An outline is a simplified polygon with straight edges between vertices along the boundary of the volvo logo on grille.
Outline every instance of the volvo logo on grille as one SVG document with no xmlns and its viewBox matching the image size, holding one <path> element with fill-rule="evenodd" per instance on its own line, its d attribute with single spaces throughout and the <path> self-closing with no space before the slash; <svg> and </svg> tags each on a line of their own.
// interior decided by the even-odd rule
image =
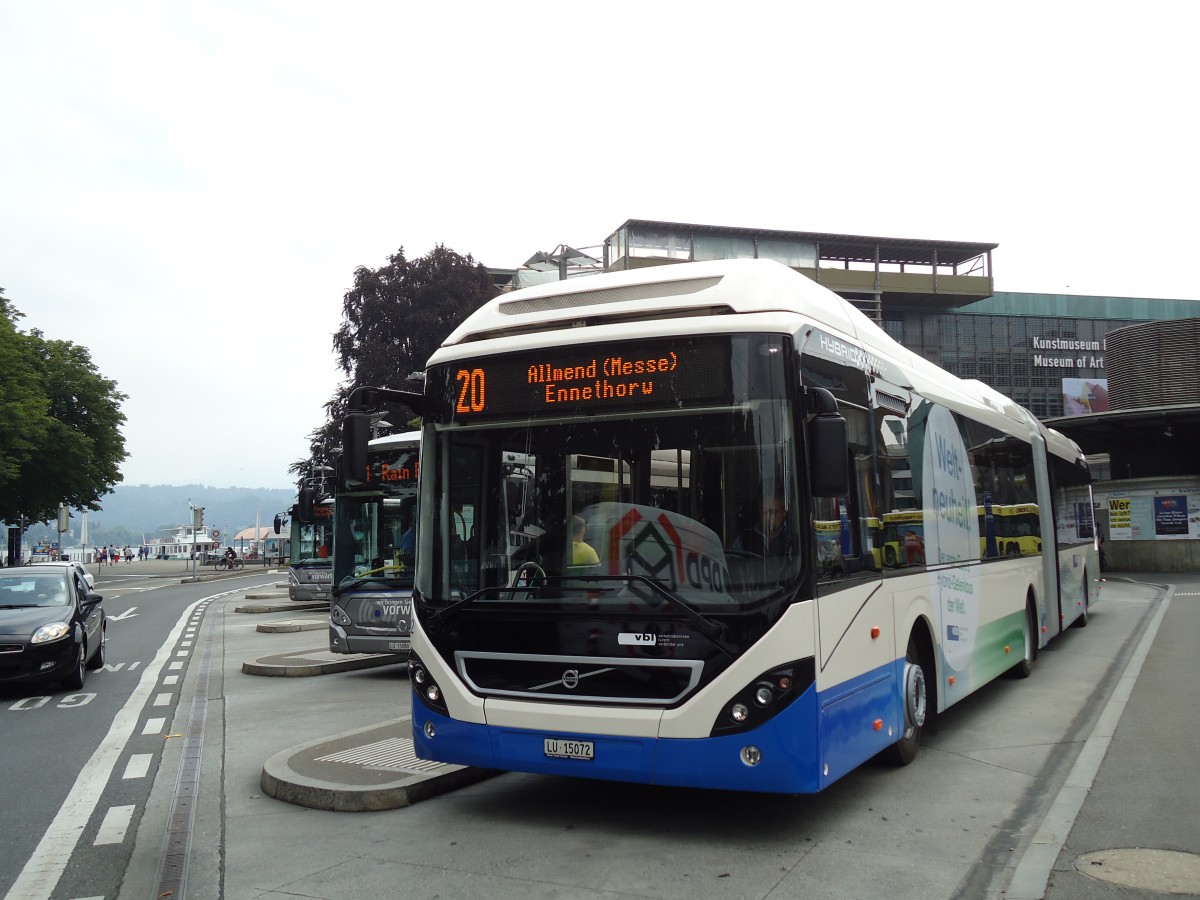
<svg viewBox="0 0 1200 900">
<path fill-rule="evenodd" d="M 569 669 L 564 672 L 561 681 L 562 685 L 568 689 L 573 689 L 577 687 L 579 683 L 579 671 L 574 669 Z"/>
</svg>

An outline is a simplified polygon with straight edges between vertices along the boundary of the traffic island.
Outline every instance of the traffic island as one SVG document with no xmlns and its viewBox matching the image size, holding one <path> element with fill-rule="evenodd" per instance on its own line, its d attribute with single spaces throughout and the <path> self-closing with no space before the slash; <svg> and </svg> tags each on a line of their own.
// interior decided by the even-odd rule
<svg viewBox="0 0 1200 900">
<path fill-rule="evenodd" d="M 256 631 L 263 633 L 294 633 L 303 631 L 324 630 L 330 626 L 328 617 L 306 619 L 297 619 L 267 623 L 257 624 Z"/>
<path fill-rule="evenodd" d="M 304 610 L 323 610 L 328 611 L 330 605 L 328 601 L 295 602 L 271 602 L 269 597 L 259 602 L 242 606 L 235 607 L 234 612 L 239 613 L 258 614 Z M 247 599 L 252 599 L 248 595 Z"/>
<path fill-rule="evenodd" d="M 242 669 L 244 674 L 273 677 L 306 677 L 392 665 L 405 665 L 409 654 L 337 654 L 321 648 L 307 650 L 300 650 L 262 657 L 256 660 L 243 662 Z"/>
<path fill-rule="evenodd" d="M 260 786 L 265 795 L 306 808 L 343 812 L 365 812 L 397 809 L 499 775 L 499 771 L 438 763 L 418 758 L 413 748 L 410 717 L 405 717 L 299 746 L 279 753 L 268 759 L 262 770 Z"/>
</svg>

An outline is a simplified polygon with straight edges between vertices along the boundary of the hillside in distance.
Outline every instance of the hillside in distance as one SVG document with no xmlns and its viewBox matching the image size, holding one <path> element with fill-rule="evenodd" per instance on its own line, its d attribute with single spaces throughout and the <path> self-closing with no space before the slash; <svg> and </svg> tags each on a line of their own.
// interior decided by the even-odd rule
<svg viewBox="0 0 1200 900">
<path fill-rule="evenodd" d="M 136 544 L 172 533 L 176 526 L 191 522 L 189 503 L 204 508 L 204 524 L 220 531 L 222 540 L 256 524 L 256 515 L 261 526 L 270 526 L 275 515 L 289 510 L 296 499 L 294 491 L 283 489 L 249 488 L 219 488 L 201 485 L 122 485 L 101 499 L 102 510 L 88 513 L 88 544 Z M 37 525 L 26 531 L 26 542 L 43 537 L 52 541 L 58 540 L 55 525 Z M 63 542 L 67 548 L 79 543 L 82 514 L 72 510 L 70 529 Z"/>
</svg>

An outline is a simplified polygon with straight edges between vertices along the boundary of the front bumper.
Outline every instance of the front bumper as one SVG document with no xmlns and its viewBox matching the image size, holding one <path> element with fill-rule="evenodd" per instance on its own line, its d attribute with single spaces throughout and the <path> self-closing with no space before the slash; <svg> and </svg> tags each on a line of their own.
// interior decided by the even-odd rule
<svg viewBox="0 0 1200 900">
<path fill-rule="evenodd" d="M 407 654 L 411 646 L 411 638 L 407 635 L 368 635 L 350 634 L 342 627 L 331 623 L 329 630 L 329 646 L 331 652 L 350 654 Z"/>
<path fill-rule="evenodd" d="M 80 647 L 78 640 L 69 636 L 47 644 L 30 644 L 28 638 L 12 638 L 0 635 L 0 684 L 14 684 L 38 682 L 60 679 L 74 671 Z"/>
</svg>

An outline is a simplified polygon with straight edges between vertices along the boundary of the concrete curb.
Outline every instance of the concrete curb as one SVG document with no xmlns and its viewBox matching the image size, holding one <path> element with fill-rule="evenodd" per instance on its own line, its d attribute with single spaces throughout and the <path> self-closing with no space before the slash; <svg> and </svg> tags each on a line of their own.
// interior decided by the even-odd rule
<svg viewBox="0 0 1200 900">
<path fill-rule="evenodd" d="M 285 604 L 275 603 L 260 603 L 235 607 L 234 613 L 248 613 L 257 614 L 303 610 L 329 610 L 329 603 L 320 601 L 312 602 L 289 601 Z"/>
<path fill-rule="evenodd" d="M 404 717 L 291 748 L 274 755 L 264 764 L 260 778 L 260 786 L 264 794 L 279 800 L 308 808 L 339 812 L 366 812 L 393 810 L 499 775 L 500 771 L 438 764 L 434 770 L 425 772 L 405 772 L 359 766 L 328 760 L 330 756 L 353 751 L 410 733 L 410 718 Z M 353 783 L 334 782 L 318 776 L 327 772 L 331 776 L 348 772 Z"/>
<path fill-rule="evenodd" d="M 268 569 L 264 572 L 256 572 L 252 570 L 241 570 L 203 573 L 198 572 L 195 576 L 185 574 L 180 580 L 180 584 L 197 583 L 251 576 L 258 574 L 278 574 L 277 571 Z M 157 577 L 172 578 L 178 576 L 168 575 L 151 575 L 150 577 Z"/>
<path fill-rule="evenodd" d="M 407 664 L 408 654 L 363 654 L 347 655 L 338 659 L 329 659 L 330 653 L 327 648 L 314 648 L 269 656 L 242 663 L 243 674 L 272 677 L 306 677 L 392 665 Z"/>
<path fill-rule="evenodd" d="M 256 626 L 256 631 L 264 633 L 293 633 L 305 631 L 322 630 L 329 628 L 328 619 L 321 620 L 276 622 L 278 623 L 261 623 Z"/>
</svg>

